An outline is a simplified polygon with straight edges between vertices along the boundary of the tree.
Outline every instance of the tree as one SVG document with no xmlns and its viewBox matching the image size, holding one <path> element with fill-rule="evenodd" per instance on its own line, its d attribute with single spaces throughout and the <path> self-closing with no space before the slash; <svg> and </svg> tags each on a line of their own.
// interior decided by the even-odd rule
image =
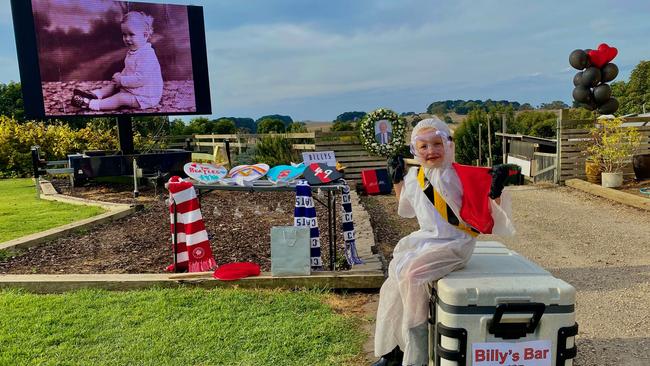
<svg viewBox="0 0 650 366">
<path fill-rule="evenodd" d="M 214 122 L 214 124 L 213 133 L 218 134 L 235 134 L 237 129 L 234 122 L 232 120 L 226 119 L 218 119 L 220 120 Z"/>
<path fill-rule="evenodd" d="M 366 114 L 365 112 L 355 111 L 351 112 L 345 112 L 337 116 L 335 121 L 350 122 L 355 122 L 361 120 Z"/>
<path fill-rule="evenodd" d="M 518 110 L 523 111 L 528 110 L 532 110 L 535 108 L 529 103 L 525 103 L 521 104 Z"/>
<path fill-rule="evenodd" d="M 258 120 L 257 127 L 257 133 L 261 134 L 268 133 L 276 132 L 277 133 L 281 133 L 285 132 L 285 125 L 283 121 L 278 119 L 272 118 L 266 118 L 268 119 Z"/>
<path fill-rule="evenodd" d="M 530 111 L 524 111 L 518 114 L 512 123 L 507 124 L 508 129 L 507 133 L 515 133 L 519 134 L 550 138 L 555 136 L 557 116 L 555 112 L 547 111 L 540 111 L 532 110 Z"/>
<path fill-rule="evenodd" d="M 308 132 L 306 125 L 306 123 L 302 122 L 295 122 L 291 124 L 290 124 L 287 130 L 288 132 L 295 133 L 303 133 Z"/>
<path fill-rule="evenodd" d="M 23 98 L 21 88 L 21 84 L 16 82 L 11 82 L 7 84 L 0 83 L 0 115 L 4 115 L 13 118 L 20 123 L 25 121 Z"/>
<path fill-rule="evenodd" d="M 539 108 L 539 109 L 548 110 L 562 109 L 569 108 L 569 106 L 565 103 L 561 101 L 553 101 L 550 103 L 542 103 Z"/>
<path fill-rule="evenodd" d="M 505 107 L 499 106 L 487 112 L 479 108 L 470 111 L 459 127 L 454 131 L 454 138 L 456 149 L 456 160 L 463 164 L 474 164 L 479 157 L 479 124 L 481 129 L 481 141 L 482 151 L 480 165 L 486 165 L 489 157 L 489 147 L 488 142 L 492 142 L 493 164 L 498 164 L 502 162 L 501 145 L 501 139 L 496 137 L 495 133 L 501 130 L 501 119 L 500 114 L 504 113 L 507 120 L 513 118 L 514 114 L 514 110 L 512 106 Z M 488 132 L 487 125 L 489 120 L 490 126 L 490 138 L 488 141 Z"/>
<path fill-rule="evenodd" d="M 204 117 L 198 117 L 190 120 L 189 124 L 185 130 L 183 134 L 207 134 L 212 133 L 212 122 Z"/>
<path fill-rule="evenodd" d="M 179 118 L 176 118 L 171 121 L 170 120 L 169 130 L 169 134 L 172 135 L 183 135 L 186 127 L 185 123 Z"/>
<path fill-rule="evenodd" d="M 612 83 L 612 95 L 618 99 L 620 104 L 618 114 L 642 113 L 645 105 L 645 111 L 650 110 L 650 61 L 641 61 L 633 70 L 627 83 L 621 82 Z"/>
<path fill-rule="evenodd" d="M 351 122 L 345 121 L 341 121 L 337 120 L 332 124 L 331 131 L 337 132 L 338 131 L 353 131 L 355 130 L 355 126 L 356 125 Z"/>
<path fill-rule="evenodd" d="M 260 122 L 267 119 L 274 119 L 282 121 L 285 129 L 292 123 L 293 123 L 293 119 L 289 116 L 275 114 L 273 115 L 268 115 L 260 117 L 256 122 L 259 127 Z M 259 130 L 258 133 L 260 133 Z"/>
</svg>

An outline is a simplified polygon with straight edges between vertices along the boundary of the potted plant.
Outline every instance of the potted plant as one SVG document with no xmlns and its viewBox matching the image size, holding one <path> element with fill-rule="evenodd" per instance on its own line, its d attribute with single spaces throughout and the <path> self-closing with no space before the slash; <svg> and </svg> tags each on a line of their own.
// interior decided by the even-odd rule
<svg viewBox="0 0 650 366">
<path fill-rule="evenodd" d="M 633 127 L 622 127 L 623 122 L 623 118 L 608 118 L 606 119 L 600 119 L 597 125 L 593 127 L 590 131 L 593 138 L 592 144 L 587 148 L 588 153 L 595 159 L 600 162 L 602 182 L 602 187 L 618 187 L 622 185 L 623 179 L 623 169 L 626 164 L 640 144 L 641 137 L 637 129 Z"/>
</svg>

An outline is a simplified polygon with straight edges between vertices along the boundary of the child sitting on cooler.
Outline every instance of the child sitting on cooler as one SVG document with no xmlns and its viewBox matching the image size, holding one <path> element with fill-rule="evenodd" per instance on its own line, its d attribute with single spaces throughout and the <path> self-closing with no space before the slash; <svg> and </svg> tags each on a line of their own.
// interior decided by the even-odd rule
<svg viewBox="0 0 650 366">
<path fill-rule="evenodd" d="M 153 17 L 138 11 L 131 11 L 124 16 L 121 25 L 123 42 L 128 49 L 124 63 L 124 69 L 114 74 L 110 85 L 89 92 L 77 89 L 74 90 L 71 104 L 78 107 L 97 111 L 112 110 L 124 107 L 142 109 L 154 107 L 159 104 L 162 96 L 163 84 L 160 65 L 156 54 L 149 41 L 153 31 Z"/>
<path fill-rule="evenodd" d="M 509 201 L 505 194 L 501 196 L 507 171 L 503 166 L 491 169 L 458 165 L 454 163 L 454 144 L 448 125 L 437 118 L 421 120 L 414 128 L 410 140 L 411 151 L 421 166 L 411 168 L 404 177 L 404 159 L 398 158 L 389 159 L 398 200 L 398 214 L 403 217 L 417 218 L 420 229 L 401 239 L 394 250 L 392 260 L 389 265 L 388 277 L 381 288 L 376 322 L 375 341 L 375 355 L 383 357 L 373 365 L 377 366 L 400 365 L 428 365 L 428 316 L 429 284 L 464 266 L 472 256 L 478 232 L 506 235 L 514 235 L 514 228 L 509 218 Z M 479 213 L 466 211 L 468 207 L 483 207 Z M 467 172 L 473 176 L 467 180 Z M 470 200 L 472 204 L 462 205 Z"/>
</svg>

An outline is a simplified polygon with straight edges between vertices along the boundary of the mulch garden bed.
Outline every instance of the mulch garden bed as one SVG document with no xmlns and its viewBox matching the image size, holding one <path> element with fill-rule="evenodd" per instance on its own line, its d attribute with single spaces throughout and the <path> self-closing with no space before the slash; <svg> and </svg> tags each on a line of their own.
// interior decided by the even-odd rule
<svg viewBox="0 0 650 366">
<path fill-rule="evenodd" d="M 391 261 L 393 251 L 399 240 L 405 236 L 419 229 L 418 221 L 414 218 L 410 219 L 400 217 L 397 214 L 397 200 L 394 194 L 389 195 L 367 196 L 361 196 L 363 205 L 370 215 L 370 219 L 374 233 L 376 247 L 383 255 L 387 261 Z"/>
<path fill-rule="evenodd" d="M 642 197 L 650 199 L 650 194 L 645 194 L 640 191 L 641 188 L 646 188 L 650 189 L 650 180 L 629 180 L 624 182 L 623 186 L 617 189 L 624 192 L 633 194 Z"/>
<path fill-rule="evenodd" d="M 128 273 L 161 273 L 173 259 L 168 208 L 165 203 L 167 191 L 162 199 L 151 189 L 140 189 L 139 202 L 144 204 L 143 209 L 128 217 L 109 223 L 82 230 L 73 235 L 22 251 L 0 263 L 0 274 Z M 293 225 L 293 216 L 295 192 L 237 192 L 215 191 L 201 197 L 202 211 L 214 256 L 218 264 L 240 261 L 251 261 L 260 264 L 262 271 L 270 271 L 270 227 Z M 112 202 L 133 203 L 132 187 L 102 184 L 74 188 L 73 196 Z M 315 202 L 321 236 L 321 246 L 324 265 L 329 266 L 329 244 L 326 208 Z M 343 253 L 344 246 L 340 229 L 340 211 L 337 211 L 337 269 L 347 265 Z M 56 182 L 52 183 L 64 193 L 70 193 L 64 183 Z"/>
</svg>

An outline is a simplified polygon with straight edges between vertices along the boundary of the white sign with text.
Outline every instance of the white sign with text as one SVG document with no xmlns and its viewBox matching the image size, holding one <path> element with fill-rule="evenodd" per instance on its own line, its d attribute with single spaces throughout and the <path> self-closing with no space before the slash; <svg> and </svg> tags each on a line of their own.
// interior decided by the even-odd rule
<svg viewBox="0 0 650 366">
<path fill-rule="evenodd" d="M 329 166 L 336 166 L 336 159 L 334 151 L 317 151 L 313 152 L 303 152 L 302 155 L 304 162 L 305 166 L 309 166 L 312 163 L 323 163 Z"/>
<path fill-rule="evenodd" d="M 548 340 L 539 340 L 537 341 L 532 341 L 516 343 L 503 343 L 499 342 L 477 343 L 472 343 L 472 365 L 477 366 L 552 366 L 552 342 Z"/>
</svg>

